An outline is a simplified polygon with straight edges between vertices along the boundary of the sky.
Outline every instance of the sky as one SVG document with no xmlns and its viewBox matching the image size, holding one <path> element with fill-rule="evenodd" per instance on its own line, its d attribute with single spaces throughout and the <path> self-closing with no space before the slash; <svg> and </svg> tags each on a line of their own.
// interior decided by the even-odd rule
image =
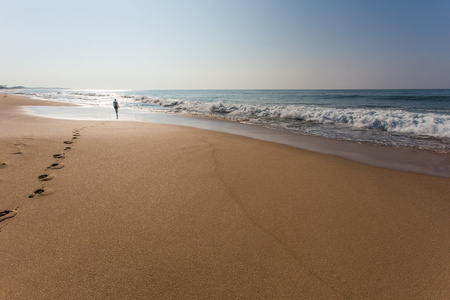
<svg viewBox="0 0 450 300">
<path fill-rule="evenodd" d="M 450 0 L 268 0 L 190 0 L 128 0 L 124 1 L 108 0 L 0 0 L 0 84 L 11 86 L 20 85 L 31 87 L 59 87 L 79 89 L 333 89 L 450 88 Z"/>
</svg>

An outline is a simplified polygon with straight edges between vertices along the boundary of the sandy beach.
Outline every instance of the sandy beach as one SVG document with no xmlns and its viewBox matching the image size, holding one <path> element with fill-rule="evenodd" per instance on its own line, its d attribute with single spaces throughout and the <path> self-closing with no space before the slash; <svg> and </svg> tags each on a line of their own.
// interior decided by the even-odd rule
<svg viewBox="0 0 450 300">
<path fill-rule="evenodd" d="M 222 133 L 179 126 L 119 121 L 80 121 L 43 118 L 26 114 L 22 105 L 65 105 L 18 96 L 0 94 L 0 299 L 450 299 L 450 179 L 373 167 L 344 159 L 268 142 Z"/>
</svg>

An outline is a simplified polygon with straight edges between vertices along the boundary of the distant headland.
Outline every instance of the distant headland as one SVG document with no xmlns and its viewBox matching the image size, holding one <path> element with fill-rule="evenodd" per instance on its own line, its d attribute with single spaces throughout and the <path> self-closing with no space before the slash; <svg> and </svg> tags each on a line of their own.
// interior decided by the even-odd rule
<svg viewBox="0 0 450 300">
<path fill-rule="evenodd" d="M 27 87 L 21 86 L 17 86 L 9 87 L 6 85 L 0 85 L 0 90 L 5 89 L 22 89 Z"/>
</svg>

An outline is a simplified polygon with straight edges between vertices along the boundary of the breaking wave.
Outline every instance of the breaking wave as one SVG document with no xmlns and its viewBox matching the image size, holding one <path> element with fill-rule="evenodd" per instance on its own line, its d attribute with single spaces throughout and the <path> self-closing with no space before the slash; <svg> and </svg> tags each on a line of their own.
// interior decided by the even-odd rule
<svg viewBox="0 0 450 300">
<path fill-rule="evenodd" d="M 171 109 L 173 111 L 202 114 L 232 118 L 270 120 L 273 122 L 276 119 L 286 122 L 287 121 L 306 122 L 340 125 L 363 129 L 368 129 L 392 132 L 405 133 L 417 136 L 429 136 L 439 138 L 450 138 L 450 115 L 437 112 L 417 112 L 399 109 L 348 108 L 338 108 L 308 105 L 262 105 L 232 104 L 220 102 L 212 102 L 208 103 L 197 101 L 192 101 L 176 99 L 166 99 L 154 98 L 146 96 L 141 96 L 134 99 L 139 102 Z"/>
</svg>

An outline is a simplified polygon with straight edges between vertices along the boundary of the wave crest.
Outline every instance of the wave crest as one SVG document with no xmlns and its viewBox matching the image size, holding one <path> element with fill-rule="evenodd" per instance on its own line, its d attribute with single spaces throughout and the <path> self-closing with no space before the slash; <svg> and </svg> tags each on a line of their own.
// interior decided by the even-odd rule
<svg viewBox="0 0 450 300">
<path fill-rule="evenodd" d="M 265 106 L 261 105 L 235 104 L 224 103 L 220 101 L 207 103 L 208 102 L 193 101 L 174 99 L 164 99 L 142 96 L 136 98 L 137 101 L 149 104 L 173 109 L 177 111 L 184 111 L 190 113 L 200 113 L 213 115 L 218 114 L 225 116 L 245 118 L 250 119 L 254 118 L 263 119 L 280 119 L 280 121 L 288 121 L 309 122 L 329 124 L 338 124 L 351 127 L 365 129 L 372 129 L 384 131 L 404 133 L 421 136 L 429 136 L 441 138 L 450 138 L 450 115 L 429 112 L 423 113 L 419 113 L 398 109 L 379 109 L 347 108 L 337 108 L 317 106 L 299 105 L 280 106 L 272 105 Z"/>
</svg>

